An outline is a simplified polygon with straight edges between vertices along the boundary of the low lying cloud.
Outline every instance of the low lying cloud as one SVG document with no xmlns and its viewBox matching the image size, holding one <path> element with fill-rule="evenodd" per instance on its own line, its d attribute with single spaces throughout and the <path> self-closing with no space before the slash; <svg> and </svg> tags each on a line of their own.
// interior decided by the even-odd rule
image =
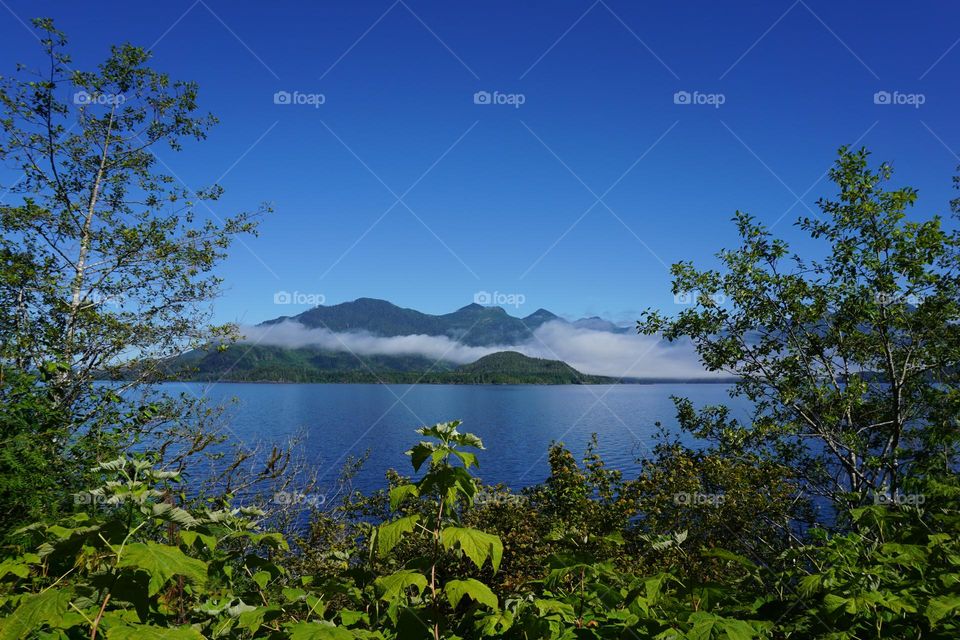
<svg viewBox="0 0 960 640">
<path fill-rule="evenodd" d="M 614 333 L 583 328 L 577 328 L 561 322 L 548 322 L 535 330 L 533 340 L 528 344 L 529 350 L 517 349 L 531 356 L 562 360 L 583 373 L 621 377 L 694 379 L 716 377 L 704 369 L 690 343 L 670 343 L 653 336 L 638 335 L 633 333 Z"/>
<path fill-rule="evenodd" d="M 334 332 L 321 328 L 309 328 L 295 321 L 289 320 L 278 324 L 243 327 L 246 342 L 292 348 L 312 347 L 333 351 L 348 351 L 362 356 L 377 355 L 416 355 L 439 361 L 466 364 L 492 353 L 508 350 L 517 351 L 529 356 L 564 361 L 583 373 L 618 377 L 700 379 L 716 377 L 701 366 L 690 343 L 668 343 L 655 337 L 613 333 L 574 326 L 560 321 L 548 322 L 537 329 L 530 340 L 521 344 L 478 347 L 465 345 L 445 336 L 413 335 L 390 337 L 377 336 L 364 332 Z"/>
<path fill-rule="evenodd" d="M 335 332 L 322 328 L 309 328 L 292 319 L 277 324 L 246 327 L 241 330 L 247 342 L 291 348 L 312 347 L 333 351 L 346 351 L 361 355 L 418 355 L 435 360 L 441 360 L 461 364 L 469 363 L 493 352 L 505 350 L 510 347 L 473 347 L 459 343 L 445 336 L 411 335 L 388 337 L 378 336 L 365 332 Z"/>
</svg>

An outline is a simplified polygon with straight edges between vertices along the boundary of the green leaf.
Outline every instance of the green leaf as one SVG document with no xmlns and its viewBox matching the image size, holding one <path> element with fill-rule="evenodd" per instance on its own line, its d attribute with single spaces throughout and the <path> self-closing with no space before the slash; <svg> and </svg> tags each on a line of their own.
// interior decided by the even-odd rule
<svg viewBox="0 0 960 640">
<path fill-rule="evenodd" d="M 502 637 L 503 634 L 512 627 L 514 620 L 514 614 L 508 610 L 502 610 L 486 615 L 475 623 L 475 628 L 484 636 L 488 636 Z"/>
<path fill-rule="evenodd" d="M 736 563 L 748 569 L 756 569 L 757 565 L 747 558 L 743 556 L 721 548 L 703 550 L 704 557 L 714 557 Z"/>
<path fill-rule="evenodd" d="M 711 640 L 714 630 L 718 630 L 719 626 L 719 617 L 706 612 L 694 612 L 689 616 L 689 620 L 693 625 L 686 635 L 688 640 Z"/>
<path fill-rule="evenodd" d="M 361 611 L 343 609 L 339 612 L 341 623 L 342 625 L 348 627 L 366 619 L 367 614 Z"/>
<path fill-rule="evenodd" d="M 755 638 L 760 637 L 760 633 L 745 621 L 727 618 L 725 618 L 720 622 L 720 626 L 726 634 L 727 640 L 751 640 Z"/>
<path fill-rule="evenodd" d="M 375 581 L 381 595 L 381 599 L 387 601 L 391 600 L 405 593 L 407 588 L 412 586 L 417 588 L 418 592 L 422 591 L 427 585 L 427 581 L 426 577 L 419 573 L 411 570 L 401 570 L 390 575 L 379 578 Z"/>
<path fill-rule="evenodd" d="M 197 535 L 199 539 L 211 552 L 215 550 L 218 543 L 218 538 L 214 535 L 210 535 L 201 533 Z M 186 531 L 181 531 L 181 536 L 190 532 Z"/>
<path fill-rule="evenodd" d="M 282 610 L 277 607 L 265 607 L 261 606 L 240 612 L 238 617 L 237 628 L 242 629 L 246 629 L 255 634 L 265 621 L 274 620 L 282 614 Z"/>
<path fill-rule="evenodd" d="M 575 620 L 577 616 L 573 608 L 570 604 L 555 600 L 545 599 L 535 599 L 534 603 L 541 617 L 556 616 L 561 620 L 568 622 Z"/>
<path fill-rule="evenodd" d="M 151 514 L 152 515 L 166 522 L 172 522 L 182 527 L 189 528 L 195 527 L 198 523 L 196 519 L 191 514 L 185 510 L 168 503 L 156 503 L 152 505 Z"/>
<path fill-rule="evenodd" d="M 503 544 L 498 536 L 469 528 L 447 527 L 441 531 L 440 536 L 441 544 L 448 550 L 458 545 L 463 552 L 472 560 L 477 567 L 480 569 L 489 556 L 495 573 L 498 569 L 503 555 Z"/>
<path fill-rule="evenodd" d="M 145 543 L 133 543 L 126 546 L 117 565 L 118 568 L 133 568 L 147 572 L 150 576 L 148 595 L 153 596 L 158 592 L 170 578 L 177 575 L 182 576 L 192 583 L 199 584 L 204 584 L 207 577 L 207 565 L 203 561 L 186 556 L 179 548 L 150 542 Z"/>
<path fill-rule="evenodd" d="M 334 626 L 328 622 L 300 622 L 293 625 L 288 628 L 290 640 L 352 640 L 356 637 L 349 630 L 339 627 Z"/>
<path fill-rule="evenodd" d="M 931 626 L 932 627 L 939 623 L 942 619 L 956 612 L 960 605 L 960 596 L 952 596 L 948 595 L 932 598 L 929 602 L 925 614 Z"/>
<path fill-rule="evenodd" d="M 463 463 L 465 468 L 469 469 L 472 466 L 479 466 L 476 455 L 472 453 L 457 450 L 453 450 L 453 454 L 457 456 Z"/>
<path fill-rule="evenodd" d="M 262 589 L 266 587 L 271 578 L 271 574 L 266 571 L 257 571 L 252 577 L 253 581 Z"/>
<path fill-rule="evenodd" d="M 412 484 L 404 484 L 391 489 L 389 493 L 390 506 L 392 510 L 396 510 L 401 503 L 408 497 L 419 497 L 419 490 L 417 486 Z"/>
<path fill-rule="evenodd" d="M 118 626 L 111 626 L 107 631 L 106 636 L 108 640 L 203 640 L 204 636 L 198 631 L 190 626 L 170 627 L 163 627 L 151 625 L 122 625 Z"/>
<path fill-rule="evenodd" d="M 17 559 L 7 559 L 0 563 L 0 579 L 9 574 L 15 575 L 20 578 L 24 578 L 28 577 L 30 570 L 29 564 L 22 558 Z M 38 556 L 36 556 L 39 561 Z"/>
<path fill-rule="evenodd" d="M 18 640 L 39 629 L 46 624 L 55 626 L 62 620 L 74 595 L 72 589 L 50 589 L 46 591 L 25 597 L 17 608 L 7 619 L 3 621 L 0 630 L 0 640 Z"/>
<path fill-rule="evenodd" d="M 446 583 L 444 587 L 445 592 L 452 608 L 456 608 L 463 597 L 466 596 L 478 603 L 485 605 L 495 610 L 498 609 L 499 604 L 496 596 L 488 586 L 477 580 L 473 579 L 468 579 L 464 580 L 452 580 Z"/>
<path fill-rule="evenodd" d="M 424 462 L 434 453 L 435 449 L 434 444 L 427 442 L 421 442 L 413 447 L 412 449 L 406 452 L 406 454 L 411 456 L 411 462 L 415 471 L 418 471 Z"/>
<path fill-rule="evenodd" d="M 400 541 L 404 533 L 408 533 L 413 531 L 420 517 L 419 515 L 412 515 L 397 520 L 393 522 L 382 525 L 378 528 L 377 539 L 378 551 L 381 556 L 387 555 Z"/>
</svg>

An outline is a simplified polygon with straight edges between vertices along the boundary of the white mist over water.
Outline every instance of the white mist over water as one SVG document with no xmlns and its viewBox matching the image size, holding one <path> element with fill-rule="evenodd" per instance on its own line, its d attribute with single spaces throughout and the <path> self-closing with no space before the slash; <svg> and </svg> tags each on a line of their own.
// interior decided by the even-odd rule
<svg viewBox="0 0 960 640">
<path fill-rule="evenodd" d="M 653 336 L 609 332 L 574 326 L 561 321 L 546 322 L 535 330 L 531 339 L 521 344 L 485 346 L 481 347 L 465 345 L 446 336 L 412 335 L 385 337 L 363 332 L 335 332 L 321 328 L 309 328 L 293 319 L 281 323 L 243 327 L 242 332 L 247 343 L 294 348 L 312 347 L 333 351 L 348 351 L 360 356 L 385 355 L 422 356 L 433 360 L 464 364 L 471 363 L 486 355 L 503 351 L 516 351 L 532 357 L 564 361 L 582 373 L 618 377 L 692 379 L 710 379 L 718 376 L 704 370 L 690 342 L 672 344 Z"/>
</svg>

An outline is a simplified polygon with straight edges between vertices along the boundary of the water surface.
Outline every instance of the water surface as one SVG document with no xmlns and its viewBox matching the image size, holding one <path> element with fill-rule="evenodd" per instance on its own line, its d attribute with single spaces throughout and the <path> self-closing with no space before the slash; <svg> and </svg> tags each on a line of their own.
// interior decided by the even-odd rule
<svg viewBox="0 0 960 640">
<path fill-rule="evenodd" d="M 218 402 L 239 401 L 228 409 L 224 424 L 227 433 L 250 448 L 258 444 L 281 444 L 301 435 L 306 459 L 320 469 L 321 485 L 332 486 L 347 456 L 359 456 L 369 451 L 370 457 L 354 481 L 354 487 L 366 491 L 385 486 L 384 473 L 389 467 L 410 473 L 409 458 L 402 454 L 420 439 L 413 429 L 425 424 L 462 419 L 461 430 L 475 433 L 483 439 L 487 450 L 480 453 L 480 476 L 487 483 L 504 483 L 515 489 L 542 481 L 548 475 L 547 452 L 550 442 L 563 441 L 579 458 L 594 433 L 598 434 L 600 453 L 610 466 L 624 470 L 626 477 L 636 476 L 636 460 L 647 456 L 654 445 L 657 421 L 676 431 L 675 411 L 671 395 L 688 397 L 698 406 L 721 403 L 732 405 L 736 414 L 744 413 L 744 403 L 729 399 L 727 384 L 668 384 L 591 386 L 479 385 L 427 385 L 170 383 L 159 386 L 166 393 L 186 392 Z"/>
</svg>

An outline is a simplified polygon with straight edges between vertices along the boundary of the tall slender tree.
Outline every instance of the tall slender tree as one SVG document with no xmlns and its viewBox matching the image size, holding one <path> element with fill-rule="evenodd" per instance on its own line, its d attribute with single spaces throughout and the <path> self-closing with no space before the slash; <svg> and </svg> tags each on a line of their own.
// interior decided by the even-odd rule
<svg viewBox="0 0 960 640">
<path fill-rule="evenodd" d="M 185 142 L 203 140 L 216 118 L 198 111 L 196 83 L 176 81 L 150 67 L 150 52 L 129 44 L 112 47 L 108 58 L 92 71 L 75 70 L 65 50 L 66 38 L 49 19 L 34 20 L 42 50 L 42 64 L 21 65 L 0 83 L 0 158 L 14 174 L 0 189 L 8 202 L 0 203 L 0 390 L 4 405 L 0 440 L 15 442 L 48 466 L 63 497 L 81 468 L 150 432 L 159 446 L 166 439 L 188 438 L 188 451 L 211 441 L 186 425 L 207 410 L 185 404 L 187 399 L 122 400 L 143 397 L 94 383 L 95 378 L 120 366 L 136 374 L 124 386 L 133 388 L 151 379 L 155 362 L 211 340 L 231 337 L 233 327 L 211 325 L 210 304 L 222 283 L 213 271 L 237 235 L 254 233 L 259 216 L 267 207 L 221 219 L 205 204 L 220 197 L 220 186 L 193 191 L 164 168 L 154 151 L 160 147 L 179 151 Z M 31 478 L 25 469 L 7 466 L 6 478 Z M 11 502 L 3 501 L 10 514 L 19 508 L 12 489 Z M 38 504 L 58 503 L 48 496 Z"/>
</svg>

